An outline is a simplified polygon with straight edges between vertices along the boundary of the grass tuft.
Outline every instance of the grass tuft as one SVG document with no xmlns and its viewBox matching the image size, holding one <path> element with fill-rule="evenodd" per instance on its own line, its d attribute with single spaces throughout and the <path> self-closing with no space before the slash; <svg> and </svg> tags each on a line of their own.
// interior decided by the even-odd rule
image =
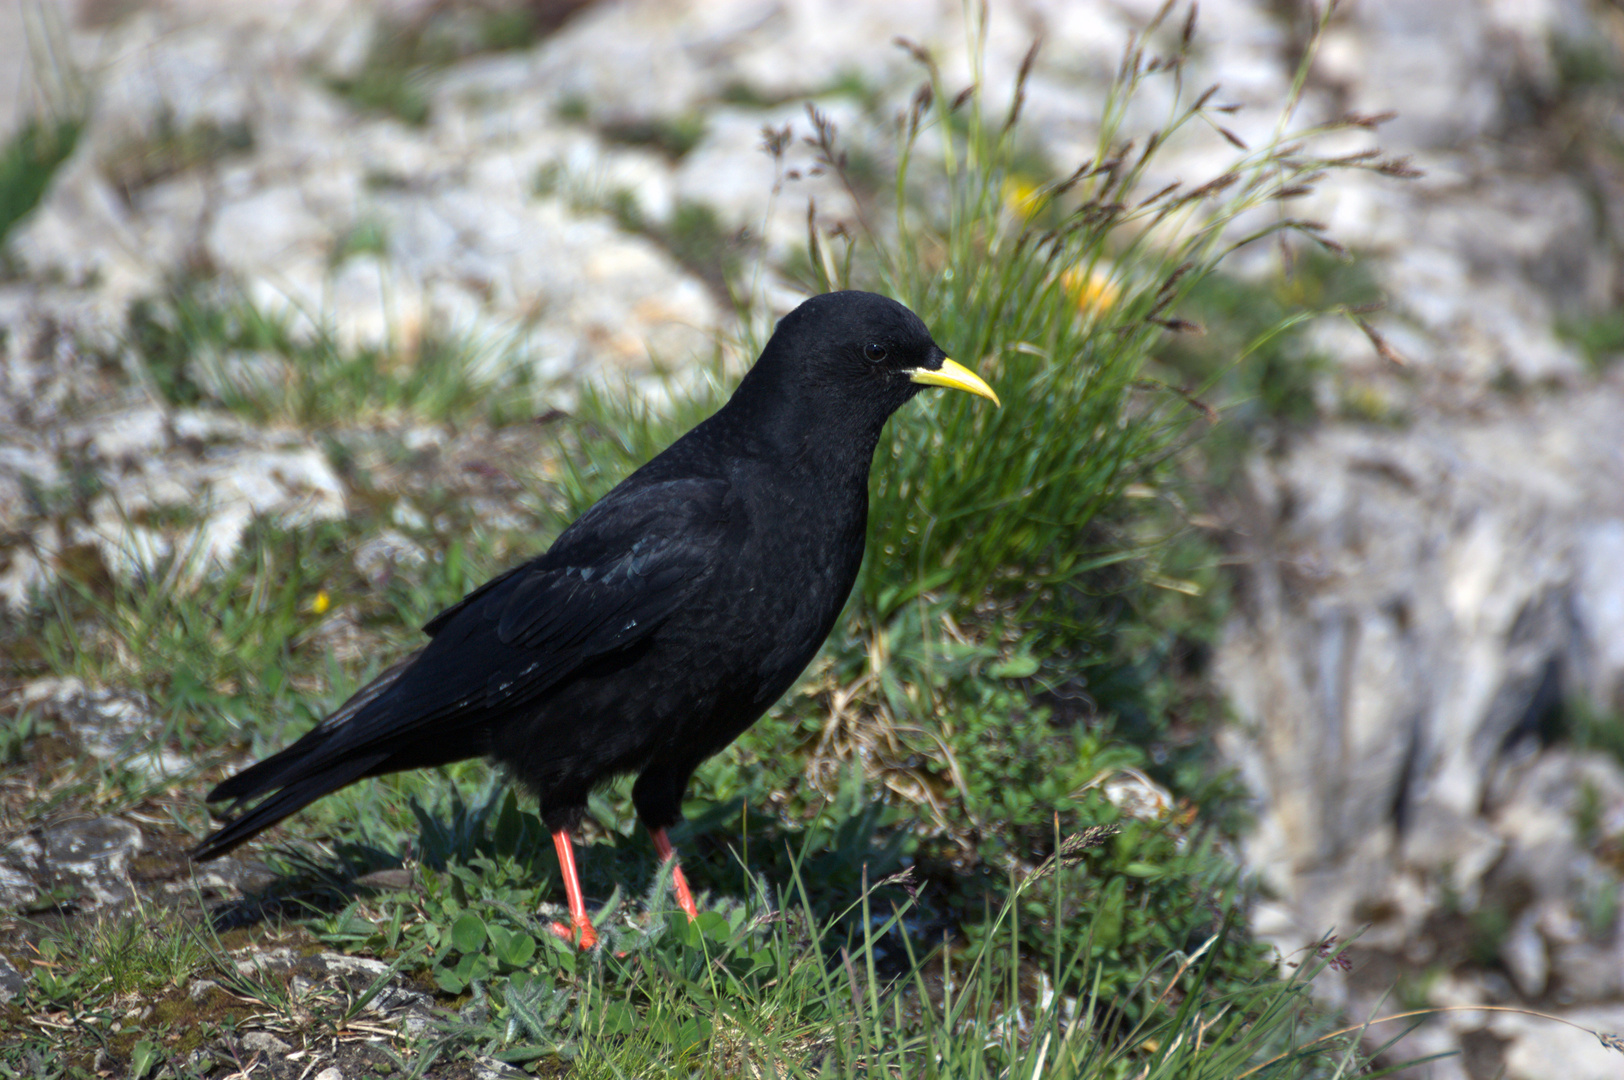
<svg viewBox="0 0 1624 1080">
<path fill-rule="evenodd" d="M 83 127 L 81 119 L 45 120 L 35 117 L 25 122 L 0 151 L 0 244 L 4 241 L 10 230 L 38 204 L 57 169 L 72 153 Z"/>
<path fill-rule="evenodd" d="M 695 115 L 685 115 L 678 117 L 605 122 L 601 127 L 602 134 L 612 142 L 655 149 L 673 160 L 679 160 L 697 146 L 706 133 L 706 125 L 702 117 Z"/>
<path fill-rule="evenodd" d="M 456 3 L 428 5 L 409 18 L 386 18 L 375 28 L 368 52 L 356 71 L 326 79 L 327 86 L 362 110 L 389 115 L 411 126 L 423 126 L 430 120 L 429 83 L 434 75 L 453 63 L 476 55 L 529 48 L 560 27 L 587 0 L 550 0 L 543 2 L 498 0 L 493 3 Z"/>
<path fill-rule="evenodd" d="M 501 376 L 485 374 L 485 350 L 470 344 L 425 336 L 377 347 L 346 348 L 325 328 L 302 331 L 291 313 L 266 313 L 238 293 L 196 283 L 176 288 L 168 296 L 136 302 L 127 315 L 126 339 L 160 397 L 174 406 L 218 406 L 260 423 L 286 421 L 316 428 L 400 416 L 427 422 L 480 414 L 498 426 L 529 415 L 533 402 L 524 365 L 512 365 Z M 381 249 L 388 239 L 374 226 L 362 226 L 343 240 L 334 258 Z"/>
<path fill-rule="evenodd" d="M 1596 315 L 1567 317 L 1558 321 L 1557 329 L 1561 336 L 1578 347 L 1592 370 L 1597 373 L 1604 372 L 1624 355 L 1624 308 L 1614 308 Z"/>
<path fill-rule="evenodd" d="M 164 108 L 150 130 L 129 137 L 113 150 L 102 163 L 103 170 L 125 200 L 133 203 L 143 189 L 188 170 L 199 168 L 232 156 L 250 153 L 254 146 L 254 133 L 245 121 L 222 122 L 206 118 L 182 124 L 171 109 Z"/>
<path fill-rule="evenodd" d="M 30 5 L 19 9 L 35 76 L 35 90 L 39 106 L 0 148 L 0 247 L 14 226 L 39 204 L 57 171 L 74 151 L 88 116 L 88 93 L 82 73 L 73 64 L 64 29 L 56 10 L 48 5 Z"/>
</svg>

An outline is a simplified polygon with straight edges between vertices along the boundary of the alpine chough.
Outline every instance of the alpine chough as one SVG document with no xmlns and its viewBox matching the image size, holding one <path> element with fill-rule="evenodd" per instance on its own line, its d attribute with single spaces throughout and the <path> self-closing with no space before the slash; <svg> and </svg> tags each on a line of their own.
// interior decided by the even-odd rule
<svg viewBox="0 0 1624 1080">
<path fill-rule="evenodd" d="M 846 290 L 810 298 L 785 317 L 727 404 L 613 489 L 564 530 L 547 552 L 494 578 L 425 624 L 428 644 L 393 665 L 292 745 L 215 786 L 207 801 L 232 800 L 225 822 L 192 852 L 197 860 L 218 856 L 310 803 L 361 778 L 482 756 L 496 760 L 537 797 L 562 865 L 572 925 L 554 929 L 590 948 L 596 943 L 575 869 L 571 836 L 595 787 L 618 775 L 636 773 L 632 800 L 662 859 L 672 857 L 666 830 L 680 820 L 681 797 L 695 767 L 733 741 L 787 690 L 820 648 L 848 598 L 864 554 L 870 465 L 887 418 L 925 386 L 951 387 L 998 400 L 985 382 L 947 357 L 916 314 L 880 294 Z M 673 868 L 677 900 L 691 919 L 697 912 L 679 865 Z"/>
</svg>

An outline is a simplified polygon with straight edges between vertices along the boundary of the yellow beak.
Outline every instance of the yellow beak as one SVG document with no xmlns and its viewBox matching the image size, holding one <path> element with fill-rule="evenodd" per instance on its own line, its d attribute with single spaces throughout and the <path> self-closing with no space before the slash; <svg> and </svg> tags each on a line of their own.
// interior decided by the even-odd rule
<svg viewBox="0 0 1624 1080">
<path fill-rule="evenodd" d="M 958 389 L 989 399 L 997 406 L 1001 406 L 999 399 L 990 386 L 972 371 L 950 359 L 944 358 L 939 369 L 914 368 L 905 372 L 914 383 Z"/>
</svg>

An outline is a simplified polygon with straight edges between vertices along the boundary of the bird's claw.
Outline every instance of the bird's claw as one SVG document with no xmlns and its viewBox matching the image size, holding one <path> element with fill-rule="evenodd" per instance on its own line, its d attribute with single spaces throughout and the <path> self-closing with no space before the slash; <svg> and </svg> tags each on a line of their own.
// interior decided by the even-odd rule
<svg viewBox="0 0 1624 1080">
<path fill-rule="evenodd" d="M 663 864 L 669 862 L 671 867 L 674 894 L 679 907 L 691 923 L 697 919 L 698 911 L 679 861 L 665 829 L 661 828 L 650 829 L 650 835 L 657 854 Z"/>
<path fill-rule="evenodd" d="M 689 922 L 696 921 L 698 914 L 697 908 L 684 874 L 680 866 L 673 864 L 673 882 L 675 897 L 679 906 L 686 916 Z"/>
<path fill-rule="evenodd" d="M 560 922 L 553 922 L 547 927 L 551 932 L 568 944 L 577 944 L 582 951 L 589 951 L 597 946 L 597 933 L 589 921 L 583 920 L 572 925 L 566 925 Z"/>
</svg>

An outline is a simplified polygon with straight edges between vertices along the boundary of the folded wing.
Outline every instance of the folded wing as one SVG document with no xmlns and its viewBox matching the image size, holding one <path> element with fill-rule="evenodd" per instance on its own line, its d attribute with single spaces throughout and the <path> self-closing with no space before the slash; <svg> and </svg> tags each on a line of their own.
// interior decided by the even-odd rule
<svg viewBox="0 0 1624 1080">
<path fill-rule="evenodd" d="M 233 800 L 232 818 L 196 850 L 198 859 L 220 854 L 318 798 L 363 776 L 481 756 L 490 722 L 558 687 L 584 664 L 638 645 L 703 590 L 729 537 L 743 526 L 731 503 L 729 485 L 723 480 L 683 479 L 618 488 L 571 525 L 547 553 L 488 582 L 424 626 L 432 640 L 420 651 L 386 671 L 293 745 L 221 783 L 207 796 L 210 802 Z M 269 795 L 251 809 L 241 812 L 253 799 Z"/>
</svg>

